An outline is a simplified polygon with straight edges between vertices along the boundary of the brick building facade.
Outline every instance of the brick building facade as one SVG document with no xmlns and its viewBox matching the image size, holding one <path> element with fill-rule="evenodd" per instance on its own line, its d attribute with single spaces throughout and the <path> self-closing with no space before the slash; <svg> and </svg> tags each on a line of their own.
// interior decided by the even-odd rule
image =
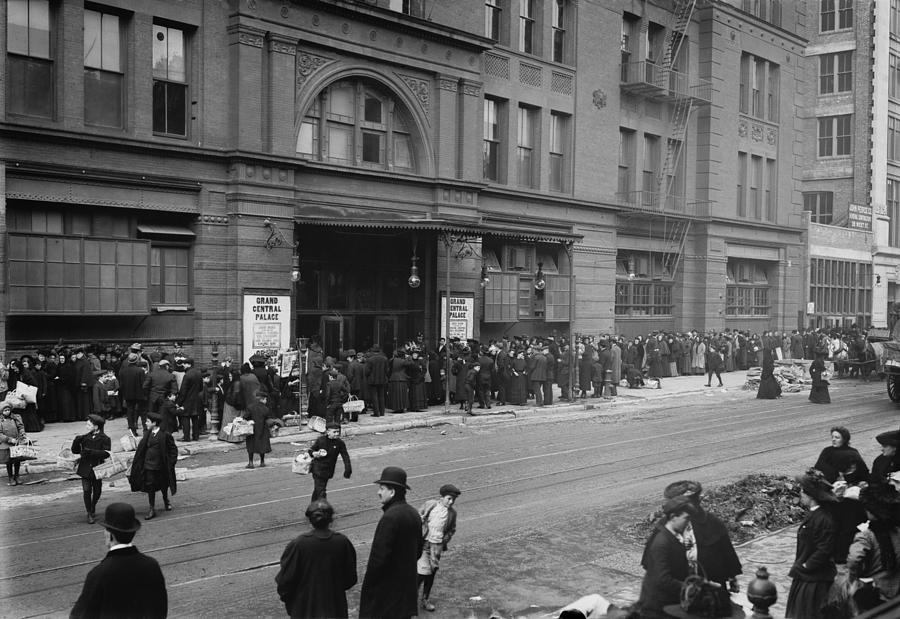
<svg viewBox="0 0 900 619">
<path fill-rule="evenodd" d="M 2 9 L 7 86 L 1 95 L 0 237 L 2 326 L 0 348 L 13 352 L 59 341 L 184 342 L 203 359 L 215 341 L 229 354 L 240 356 L 244 295 L 278 295 L 291 298 L 292 337 L 322 336 L 327 353 L 379 343 L 388 348 L 422 333 L 431 342 L 443 332 L 441 298 L 445 290 L 472 310 L 470 336 L 618 332 L 630 335 L 661 329 L 783 329 L 796 325 L 805 300 L 801 264 L 807 263 L 799 187 L 804 129 L 795 114 L 807 87 L 803 62 L 805 15 L 794 4 L 754 15 L 737 2 L 577 2 L 554 0 L 428 2 L 316 0 L 147 1 L 117 0 L 86 4 L 48 0 L 10 0 Z M 410 287 L 413 266 L 421 283 Z"/>
</svg>

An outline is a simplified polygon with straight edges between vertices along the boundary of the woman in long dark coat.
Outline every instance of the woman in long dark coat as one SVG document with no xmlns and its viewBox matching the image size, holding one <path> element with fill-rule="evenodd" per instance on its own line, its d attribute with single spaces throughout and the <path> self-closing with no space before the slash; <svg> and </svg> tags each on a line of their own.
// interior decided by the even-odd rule
<svg viewBox="0 0 900 619">
<path fill-rule="evenodd" d="M 445 398 L 445 389 L 441 374 L 442 363 L 443 359 L 439 358 L 437 353 L 432 351 L 428 353 L 428 372 L 432 381 L 426 385 L 428 402 L 434 404 L 438 404 L 443 402 Z"/>
<path fill-rule="evenodd" d="M 594 349 L 590 342 L 589 338 L 583 338 L 582 342 L 584 349 L 578 361 L 578 367 L 579 375 L 578 379 L 580 392 L 580 398 L 585 399 L 592 390 L 593 361 Z"/>
<path fill-rule="evenodd" d="M 409 410 L 415 412 L 427 409 L 425 377 L 427 366 L 425 360 L 419 356 L 419 352 L 414 350 L 412 353 L 412 358 L 407 367 L 409 391 Z"/>
<path fill-rule="evenodd" d="M 37 394 L 46 388 L 42 383 L 39 374 L 34 368 L 34 360 L 30 355 L 25 355 L 20 358 L 21 369 L 18 381 L 37 388 Z M 21 413 L 26 432 L 31 433 L 41 432 L 45 426 L 39 412 L 36 403 L 26 403 L 25 409 Z"/>
<path fill-rule="evenodd" d="M 833 546 L 836 527 L 830 507 L 837 501 L 830 484 L 819 472 L 813 469 L 808 471 L 799 481 L 801 489 L 801 503 L 811 509 L 798 529 L 795 560 L 789 574 L 792 580 L 787 601 L 785 617 L 789 619 L 822 619 L 821 608 L 826 601 L 828 593 L 837 572 L 833 558 Z"/>
<path fill-rule="evenodd" d="M 56 387 L 57 389 L 58 366 L 49 350 L 38 351 L 38 357 L 35 367 L 40 374 L 44 387 L 43 393 L 39 389 L 38 398 L 38 409 L 45 423 L 50 423 L 58 421 Z"/>
<path fill-rule="evenodd" d="M 823 404 L 827 404 L 831 403 L 830 395 L 828 388 L 829 382 L 822 377 L 824 370 L 825 372 L 824 354 L 818 352 L 814 361 L 810 366 L 809 371 L 812 381 L 812 387 L 809 396 L 809 401 L 814 403 Z"/>
<path fill-rule="evenodd" d="M 774 376 L 774 362 L 772 352 L 768 349 L 764 351 L 760 384 L 758 390 L 757 399 L 775 399 L 781 397 L 782 391 L 780 384 Z"/>
<path fill-rule="evenodd" d="M 270 431 L 266 419 L 274 416 L 267 404 L 267 395 L 265 391 L 260 390 L 257 395 L 257 401 L 247 406 L 243 414 L 244 419 L 252 420 L 254 425 L 254 433 L 246 437 L 246 447 L 248 455 L 248 463 L 245 468 L 254 469 L 253 455 L 258 453 L 261 467 L 266 467 L 264 455 L 271 452 Z"/>
<path fill-rule="evenodd" d="M 395 413 L 402 413 L 409 408 L 409 398 L 408 375 L 407 370 L 411 364 L 406 357 L 406 353 L 398 347 L 389 363 L 389 374 L 386 407 L 390 409 Z"/>
<path fill-rule="evenodd" d="M 464 354 L 460 353 L 457 358 L 452 359 L 452 377 L 454 388 L 453 393 L 454 401 L 460 404 L 461 408 L 465 408 L 467 402 L 466 389 L 466 378 L 468 370 L 468 358 Z"/>
<path fill-rule="evenodd" d="M 507 402 L 514 405 L 524 405 L 527 400 L 527 390 L 528 392 L 525 355 L 524 351 L 518 350 L 515 355 L 515 359 L 511 359 L 507 370 L 509 375 L 508 379 Z"/>
<path fill-rule="evenodd" d="M 75 400 L 75 395 L 79 388 L 76 376 L 76 370 L 74 364 L 74 357 L 68 358 L 63 352 L 59 356 L 59 363 L 57 387 L 57 403 L 58 417 L 61 422 L 69 422 L 77 420 L 77 412 Z"/>
<path fill-rule="evenodd" d="M 830 429 L 831 444 L 823 449 L 814 467 L 821 472 L 826 480 L 832 484 L 839 480 L 846 482 L 847 486 L 857 486 L 863 482 L 869 483 L 870 474 L 867 466 L 859 452 L 850 446 L 850 432 L 842 426 L 835 426 Z M 832 511 L 835 521 L 836 529 L 834 545 L 834 558 L 837 563 L 844 563 L 858 525 L 866 520 L 865 511 L 856 499 L 843 498 L 833 505 Z"/>
</svg>

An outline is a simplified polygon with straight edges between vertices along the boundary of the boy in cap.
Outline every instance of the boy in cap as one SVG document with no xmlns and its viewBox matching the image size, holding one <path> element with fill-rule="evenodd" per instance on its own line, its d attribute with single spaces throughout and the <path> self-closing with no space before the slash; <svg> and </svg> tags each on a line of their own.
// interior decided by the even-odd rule
<svg viewBox="0 0 900 619">
<path fill-rule="evenodd" d="M 87 515 L 87 521 L 90 525 L 95 523 L 95 510 L 101 494 L 102 486 L 102 480 L 97 480 L 92 467 L 99 465 L 110 456 L 111 440 L 104 432 L 105 420 L 102 416 L 95 414 L 90 414 L 86 423 L 87 433 L 75 437 L 71 447 L 72 453 L 81 455 L 75 472 L 82 479 L 83 499 Z"/>
<path fill-rule="evenodd" d="M 430 595 L 442 555 L 456 531 L 457 513 L 453 506 L 461 493 L 457 487 L 451 484 L 445 484 L 439 488 L 439 499 L 431 499 L 426 502 L 419 511 L 422 522 L 422 528 L 424 543 L 422 552 L 417 563 L 418 580 L 417 586 L 423 586 L 421 604 L 422 608 L 428 611 L 434 611 L 436 607 L 430 600 Z"/>
<path fill-rule="evenodd" d="M 308 450 L 309 454 L 313 459 L 310 469 L 314 480 L 314 490 L 312 495 L 311 502 L 326 498 L 327 493 L 326 489 L 328 481 L 334 476 L 338 455 L 342 458 L 344 466 L 344 478 L 349 480 L 352 474 L 352 469 L 346 445 L 340 437 L 342 426 L 338 423 L 333 421 L 326 424 L 326 433 L 319 436 Z"/>
<path fill-rule="evenodd" d="M 142 617 L 150 619 L 167 617 L 168 603 L 165 579 L 156 560 L 139 552 L 133 543 L 134 536 L 141 526 L 131 505 L 124 503 L 112 503 L 106 508 L 104 518 L 101 522 L 107 533 L 106 542 L 109 550 L 105 558 L 87 574 L 82 591 L 69 616 L 75 619 L 93 617 Z"/>
<path fill-rule="evenodd" d="M 132 492 L 147 492 L 149 509 L 145 519 L 156 518 L 155 503 L 156 492 L 161 491 L 166 512 L 174 509 L 169 499 L 168 492 L 176 493 L 177 487 L 175 473 L 178 451 L 171 434 L 160 428 L 161 416 L 157 413 L 148 413 L 145 425 L 147 430 L 137 447 L 128 479 Z"/>
<path fill-rule="evenodd" d="M 643 553 L 641 564 L 645 571 L 638 604 L 641 608 L 641 617 L 657 618 L 661 619 L 667 616 L 663 609 L 666 605 L 679 603 L 684 582 L 691 572 L 685 550 L 679 538 L 684 532 L 695 511 L 688 496 L 681 495 L 667 500 L 662 507 L 664 518 L 659 522 L 647 541 Z"/>
</svg>

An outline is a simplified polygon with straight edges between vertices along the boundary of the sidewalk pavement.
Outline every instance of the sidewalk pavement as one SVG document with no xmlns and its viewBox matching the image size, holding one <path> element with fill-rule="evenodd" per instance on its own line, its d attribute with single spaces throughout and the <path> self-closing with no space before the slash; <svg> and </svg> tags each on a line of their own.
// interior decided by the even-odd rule
<svg viewBox="0 0 900 619">
<path fill-rule="evenodd" d="M 618 396 L 610 398 L 590 398 L 569 402 L 559 401 L 559 388 L 554 389 L 554 404 L 538 407 L 533 404 L 494 406 L 489 410 L 476 408 L 473 415 L 465 415 L 456 404 L 451 404 L 448 411 L 443 405 L 429 407 L 426 411 L 395 414 L 389 412 L 379 419 L 367 414 L 359 415 L 359 422 L 343 424 L 342 433 L 345 437 L 392 432 L 425 427 L 506 422 L 521 418 L 589 412 L 593 414 L 613 414 L 619 406 L 629 403 L 663 400 L 680 395 L 705 392 L 710 394 L 721 393 L 723 388 L 705 388 L 705 376 L 685 376 L 662 379 L 662 388 L 618 388 Z M 37 475 L 55 477 L 67 471 L 57 466 L 56 455 L 62 447 L 69 447 L 75 436 L 85 432 L 84 421 L 49 423 L 42 432 L 29 435 L 38 450 L 38 459 L 22 463 L 23 476 Z M 181 432 L 174 434 L 180 455 L 193 455 L 205 452 L 243 449 L 243 443 L 232 443 L 221 441 L 213 434 L 202 436 L 199 441 L 186 442 L 180 441 Z M 278 436 L 271 439 L 274 444 L 313 440 L 318 434 L 304 425 L 282 427 Z M 113 452 L 121 452 L 120 438 L 127 434 L 127 422 L 123 416 L 106 422 L 105 431 L 111 438 Z M 737 371 L 723 376 L 728 391 L 740 390 L 745 381 L 745 372 Z M 35 480 L 24 478 L 23 483 Z"/>
</svg>

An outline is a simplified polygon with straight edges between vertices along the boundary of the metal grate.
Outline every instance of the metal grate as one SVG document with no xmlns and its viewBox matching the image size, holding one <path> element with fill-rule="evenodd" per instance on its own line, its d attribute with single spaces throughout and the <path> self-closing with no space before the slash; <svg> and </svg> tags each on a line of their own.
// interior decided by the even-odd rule
<svg viewBox="0 0 900 619">
<path fill-rule="evenodd" d="M 572 96 L 573 92 L 573 77 L 570 75 L 553 71 L 551 79 L 551 90 L 556 93 Z"/>
<path fill-rule="evenodd" d="M 522 84 L 540 88 L 542 84 L 542 73 L 540 67 L 523 63 L 520 63 L 519 68 L 519 79 Z"/>
<path fill-rule="evenodd" d="M 509 59 L 505 57 L 488 53 L 485 57 L 484 61 L 485 65 L 485 73 L 489 75 L 505 79 L 509 79 L 510 75 L 509 70 Z"/>
</svg>

